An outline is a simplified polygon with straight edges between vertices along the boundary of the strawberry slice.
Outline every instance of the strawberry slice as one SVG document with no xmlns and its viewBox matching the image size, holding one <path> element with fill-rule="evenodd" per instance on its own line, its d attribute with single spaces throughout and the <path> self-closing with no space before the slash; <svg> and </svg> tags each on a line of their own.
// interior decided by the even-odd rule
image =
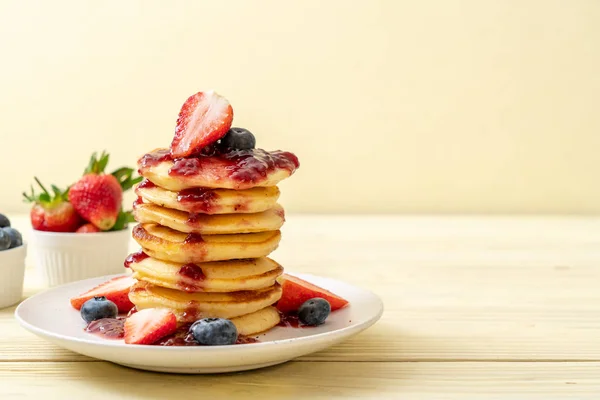
<svg viewBox="0 0 600 400">
<path fill-rule="evenodd" d="M 233 110 L 230 104 L 225 98 L 214 92 L 199 92 L 189 97 L 183 105 L 178 118 L 174 137 L 171 146 L 171 155 L 176 158 L 185 157 L 202 150 L 202 148 L 215 142 L 221 138 L 227 133 L 231 126 L 233 118 Z"/>
<path fill-rule="evenodd" d="M 124 341 L 128 344 L 150 344 L 154 343 L 162 338 L 175 332 L 177 328 L 177 321 L 175 315 L 167 309 L 154 308 L 140 310 L 126 319 L 124 326 Z"/>
<path fill-rule="evenodd" d="M 95 296 L 103 296 L 116 304 L 120 313 L 128 313 L 134 306 L 129 299 L 128 297 L 131 286 L 137 281 L 130 276 L 120 276 L 103 283 L 87 292 L 75 297 L 70 300 L 71 304 L 75 309 L 80 310 L 84 303 Z"/>
<path fill-rule="evenodd" d="M 348 301 L 324 289 L 299 278 L 284 273 L 278 280 L 282 287 L 282 296 L 276 306 L 278 310 L 285 313 L 290 312 L 296 312 L 304 302 L 312 298 L 318 297 L 326 299 L 331 304 L 331 312 L 348 305 Z"/>
</svg>

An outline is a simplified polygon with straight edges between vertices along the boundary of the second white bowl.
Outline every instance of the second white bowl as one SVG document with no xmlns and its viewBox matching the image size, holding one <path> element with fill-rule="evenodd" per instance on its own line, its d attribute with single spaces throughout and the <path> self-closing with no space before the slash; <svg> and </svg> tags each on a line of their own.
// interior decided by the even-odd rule
<svg viewBox="0 0 600 400">
<path fill-rule="evenodd" d="M 43 283 L 49 286 L 53 286 L 85 279 L 112 274 L 125 273 L 124 261 L 128 254 L 130 238 L 130 230 L 126 229 L 121 231 L 94 233 L 63 233 L 36 231 L 32 232 L 32 245 L 37 272 L 41 276 Z"/>
</svg>

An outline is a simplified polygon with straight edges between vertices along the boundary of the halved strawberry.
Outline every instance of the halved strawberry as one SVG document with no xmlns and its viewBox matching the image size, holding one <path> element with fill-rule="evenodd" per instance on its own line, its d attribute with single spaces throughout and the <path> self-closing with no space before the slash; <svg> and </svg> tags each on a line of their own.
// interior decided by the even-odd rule
<svg viewBox="0 0 600 400">
<path fill-rule="evenodd" d="M 103 296 L 116 304 L 120 313 L 127 313 L 133 308 L 134 304 L 130 301 L 128 296 L 131 286 L 137 281 L 130 276 L 119 276 L 101 284 L 87 292 L 75 297 L 70 300 L 71 304 L 75 309 L 80 310 L 84 303 L 88 300 L 96 296 Z"/>
<path fill-rule="evenodd" d="M 282 296 L 276 306 L 279 311 L 284 312 L 296 312 L 304 302 L 312 298 L 318 297 L 326 299 L 331 304 L 331 312 L 348 305 L 348 301 L 324 289 L 299 278 L 284 273 L 278 280 L 282 287 Z"/>
<path fill-rule="evenodd" d="M 175 332 L 177 328 L 177 321 L 175 315 L 167 309 L 153 308 L 140 310 L 126 319 L 124 326 L 124 337 L 125 343 L 132 344 L 150 344 L 154 343 L 162 338 Z"/>
<path fill-rule="evenodd" d="M 202 150 L 202 148 L 215 142 L 221 138 L 227 133 L 231 126 L 233 118 L 233 110 L 230 104 L 225 98 L 214 92 L 199 92 L 189 97 L 183 105 L 180 111 L 173 140 L 171 144 L 171 155 L 176 158 L 185 157 Z"/>
</svg>

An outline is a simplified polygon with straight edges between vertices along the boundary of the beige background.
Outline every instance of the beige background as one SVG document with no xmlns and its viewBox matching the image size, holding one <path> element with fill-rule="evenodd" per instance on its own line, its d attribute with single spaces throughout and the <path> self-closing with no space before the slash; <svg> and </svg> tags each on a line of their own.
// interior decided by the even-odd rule
<svg viewBox="0 0 600 400">
<path fill-rule="evenodd" d="M 235 125 L 249 127 L 257 136 L 261 148 L 294 150 L 303 162 L 299 173 L 281 185 L 287 210 L 313 212 L 536 212 L 590 213 L 600 211 L 599 167 L 600 135 L 600 1 L 322 1 L 4 1 L 0 0 L 0 169 L 2 176 L 0 211 L 27 211 L 19 196 L 36 174 L 46 182 L 66 185 L 80 174 L 92 150 L 109 149 L 113 155 L 112 167 L 133 163 L 144 151 L 169 144 L 177 113 L 186 97 L 199 89 L 213 88 L 229 98 L 235 110 Z"/>
</svg>

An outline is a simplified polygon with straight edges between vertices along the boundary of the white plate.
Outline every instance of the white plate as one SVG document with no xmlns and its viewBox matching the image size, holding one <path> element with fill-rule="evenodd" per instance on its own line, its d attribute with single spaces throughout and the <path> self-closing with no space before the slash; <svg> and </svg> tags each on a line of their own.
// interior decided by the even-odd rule
<svg viewBox="0 0 600 400">
<path fill-rule="evenodd" d="M 350 305 L 331 314 L 325 324 L 318 327 L 306 328 L 277 327 L 258 337 L 259 343 L 240 345 L 220 346 L 174 347 L 124 344 L 123 340 L 105 339 L 84 331 L 85 324 L 77 311 L 70 306 L 69 299 L 111 278 L 110 276 L 79 281 L 56 287 L 31 297 L 21 303 L 15 311 L 16 318 L 23 327 L 37 335 L 67 349 L 84 355 L 134 368 L 155 371 L 177 373 L 210 373 L 240 371 L 265 367 L 285 362 L 297 357 L 322 350 L 338 343 L 364 330 L 374 324 L 382 315 L 383 305 L 379 297 L 370 292 L 336 280 L 310 275 L 296 274 L 301 278 L 336 293 L 349 301 Z"/>
</svg>

